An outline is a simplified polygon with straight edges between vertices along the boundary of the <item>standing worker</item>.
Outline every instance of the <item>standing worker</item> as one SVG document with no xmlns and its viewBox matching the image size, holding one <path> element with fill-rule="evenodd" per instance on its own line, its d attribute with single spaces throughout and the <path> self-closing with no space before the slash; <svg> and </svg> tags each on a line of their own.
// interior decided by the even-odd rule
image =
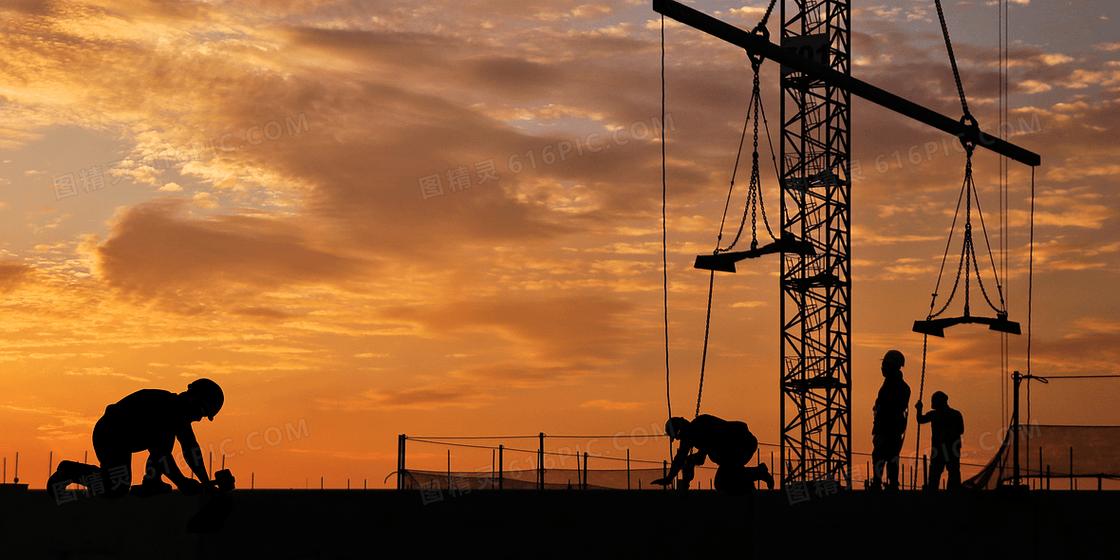
<svg viewBox="0 0 1120 560">
<path fill-rule="evenodd" d="M 932 427 L 929 477 L 924 489 L 929 490 L 938 490 L 942 472 L 948 468 L 947 489 L 952 490 L 959 489 L 961 484 L 960 459 L 961 453 L 961 437 L 964 431 L 963 415 L 958 411 L 949 407 L 947 394 L 937 390 L 931 397 L 931 412 L 922 414 L 923 403 L 919 400 L 915 405 L 919 424 L 931 423 Z"/>
<path fill-rule="evenodd" d="M 905 364 L 904 354 L 897 350 L 889 350 L 882 360 L 881 369 L 884 381 L 878 393 L 874 408 L 872 461 L 874 474 L 871 489 L 876 490 L 882 488 L 882 472 L 885 465 L 887 472 L 887 490 L 895 490 L 899 489 L 899 456 L 904 440 L 908 416 L 908 403 L 911 391 L 904 379 L 901 369 Z"/>
</svg>

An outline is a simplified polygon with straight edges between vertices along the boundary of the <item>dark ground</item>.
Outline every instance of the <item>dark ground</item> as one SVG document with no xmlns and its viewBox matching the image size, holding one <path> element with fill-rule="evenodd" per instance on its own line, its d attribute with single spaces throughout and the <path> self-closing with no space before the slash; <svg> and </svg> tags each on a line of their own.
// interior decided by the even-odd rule
<svg viewBox="0 0 1120 560">
<path fill-rule="evenodd" d="M 683 553 L 692 558 L 1116 558 L 1120 492 L 1077 491 L 989 492 L 954 494 L 844 492 L 792 501 L 785 490 L 761 491 L 738 499 L 710 491 L 693 491 L 684 495 L 669 491 L 473 491 L 457 495 L 388 490 L 234 490 L 235 508 L 220 533 L 187 534 L 186 522 L 208 498 L 171 494 L 152 498 L 88 499 L 57 505 L 43 491 L 0 490 L 0 555 L 1 559 L 216 558 L 324 559 L 349 558 L 509 558 L 513 559 L 664 558 Z"/>
</svg>

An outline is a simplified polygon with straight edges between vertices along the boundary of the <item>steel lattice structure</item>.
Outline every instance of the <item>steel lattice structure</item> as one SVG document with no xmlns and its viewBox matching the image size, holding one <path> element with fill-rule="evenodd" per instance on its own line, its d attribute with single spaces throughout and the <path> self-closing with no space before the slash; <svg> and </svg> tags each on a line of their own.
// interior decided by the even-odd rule
<svg viewBox="0 0 1120 560">
<path fill-rule="evenodd" d="M 783 0 L 781 46 L 771 43 L 764 29 L 745 30 L 714 18 L 673 0 L 652 0 L 655 11 L 745 49 L 752 59 L 774 60 L 782 65 L 781 186 L 782 190 L 781 339 L 781 482 L 830 480 L 851 489 L 851 438 L 850 159 L 850 98 L 855 95 L 957 137 L 966 145 L 979 146 L 1030 166 L 1040 165 L 1039 155 L 982 132 L 977 122 L 950 118 L 850 76 L 850 0 Z M 750 256 L 725 253 L 696 261 L 699 268 L 735 272 L 734 262 Z M 804 243 L 812 244 L 815 254 L 802 250 Z"/>
<path fill-rule="evenodd" d="M 850 92 L 834 84 L 783 68 L 781 84 L 781 118 L 782 233 L 813 243 L 816 255 L 783 254 L 781 270 L 781 477 L 784 484 L 794 481 L 833 480 L 850 489 L 851 485 L 850 228 Z M 783 1 L 781 43 L 785 47 L 800 45 L 813 59 L 844 75 L 850 76 L 850 13 L 848 0 Z"/>
</svg>

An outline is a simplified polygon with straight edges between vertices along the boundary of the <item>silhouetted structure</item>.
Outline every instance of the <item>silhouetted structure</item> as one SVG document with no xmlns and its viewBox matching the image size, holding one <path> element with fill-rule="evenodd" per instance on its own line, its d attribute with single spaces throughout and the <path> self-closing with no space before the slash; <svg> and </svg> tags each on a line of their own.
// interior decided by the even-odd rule
<svg viewBox="0 0 1120 560">
<path fill-rule="evenodd" d="M 58 504 L 73 498 L 65 488 L 71 484 L 86 486 L 90 494 L 110 498 L 118 498 L 130 493 L 142 497 L 168 493 L 172 487 L 161 479 L 165 476 L 185 494 L 194 495 L 204 490 L 213 497 L 224 497 L 224 490 L 209 480 L 202 454 L 191 425 L 206 416 L 211 422 L 224 403 L 224 394 L 216 383 L 208 379 L 199 379 L 189 384 L 186 392 L 178 394 L 163 390 L 149 389 L 140 390 L 107 407 L 105 413 L 94 427 L 92 439 L 99 466 L 63 460 L 47 482 L 47 492 Z M 131 454 L 148 450 L 147 471 L 142 484 L 132 487 Z M 183 475 L 171 454 L 177 438 L 187 463 L 199 480 L 193 480 Z M 232 475 L 224 486 L 232 488 Z"/>
<path fill-rule="evenodd" d="M 873 439 L 873 449 L 872 456 L 874 473 L 871 488 L 878 489 L 882 487 L 882 470 L 887 467 L 887 489 L 899 489 L 899 456 L 904 440 L 908 417 L 908 403 L 911 391 L 903 378 L 902 368 L 905 364 L 904 354 L 896 350 L 890 350 L 883 356 L 881 368 L 884 380 L 877 397 L 874 410 Z"/>
<path fill-rule="evenodd" d="M 672 438 L 680 440 L 679 447 L 667 476 L 650 482 L 659 485 L 669 485 L 679 472 L 682 476 L 679 489 L 688 490 L 696 466 L 701 465 L 709 458 L 719 466 L 713 481 L 715 489 L 736 495 L 752 490 L 754 482 L 761 480 L 766 482 L 768 488 L 773 488 L 773 478 L 765 464 L 749 467 L 745 466 L 757 450 L 758 442 L 745 423 L 738 421 L 728 421 L 709 415 L 699 415 L 691 422 L 679 417 L 670 418 L 666 423 L 666 433 Z"/>
<path fill-rule="evenodd" d="M 930 469 L 925 489 L 932 490 L 938 489 L 942 472 L 948 469 L 947 489 L 959 489 L 961 485 L 960 458 L 961 450 L 961 437 L 964 431 L 964 420 L 960 412 L 948 406 L 948 398 L 945 393 L 938 391 L 931 396 L 931 412 L 922 414 L 923 405 L 920 401 L 915 404 L 919 424 L 931 423 L 932 427 L 930 461 Z"/>
</svg>

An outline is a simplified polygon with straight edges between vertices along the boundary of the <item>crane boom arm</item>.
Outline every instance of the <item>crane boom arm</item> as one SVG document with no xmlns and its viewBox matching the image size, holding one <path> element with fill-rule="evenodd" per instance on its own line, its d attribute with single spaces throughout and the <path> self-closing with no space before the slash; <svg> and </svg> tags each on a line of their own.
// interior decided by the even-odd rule
<svg viewBox="0 0 1120 560">
<path fill-rule="evenodd" d="M 958 137 L 961 141 L 985 148 L 1032 167 L 1040 165 L 1041 159 L 1039 155 L 981 131 L 975 123 L 967 124 L 943 115 L 870 84 L 803 57 L 772 43 L 763 35 L 755 34 L 717 19 L 673 0 L 653 0 L 653 9 L 659 13 L 728 42 L 744 49 L 752 56 L 770 59 L 809 77 L 843 89 L 859 97 Z"/>
</svg>

